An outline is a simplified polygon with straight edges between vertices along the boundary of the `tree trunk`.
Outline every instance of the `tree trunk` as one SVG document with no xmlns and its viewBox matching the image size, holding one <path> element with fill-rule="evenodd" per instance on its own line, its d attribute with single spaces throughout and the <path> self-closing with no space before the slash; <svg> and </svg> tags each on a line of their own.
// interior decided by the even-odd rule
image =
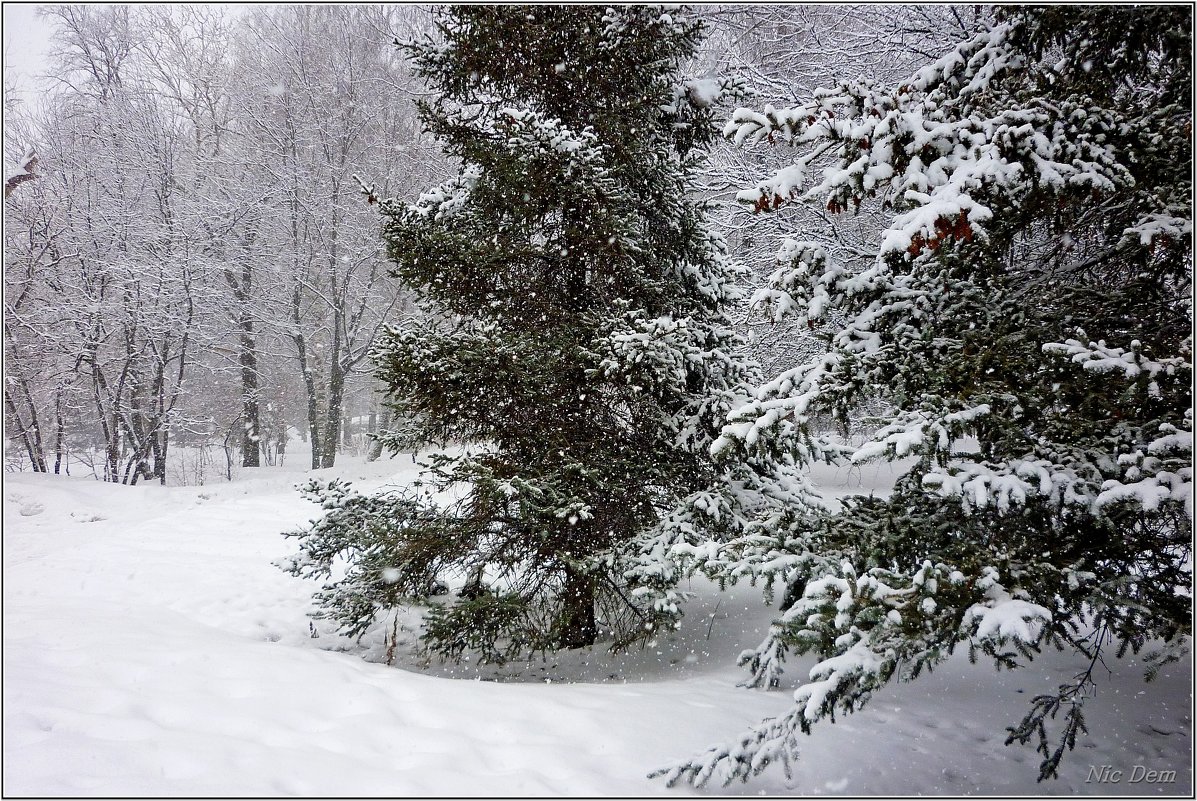
<svg viewBox="0 0 1197 801">
<path fill-rule="evenodd" d="M 592 578 L 567 566 L 565 572 L 565 579 L 561 594 L 562 608 L 558 624 L 559 636 L 558 646 L 564 649 L 578 648 L 594 644 L 597 638 L 597 626 L 595 618 L 595 590 Z"/>
<path fill-rule="evenodd" d="M 34 468 L 39 472 L 48 472 L 45 456 L 45 451 L 40 429 L 40 425 L 35 405 L 27 383 L 21 378 L 19 385 L 30 413 L 31 424 L 30 429 L 32 436 L 34 448 L 33 452 L 36 457 Z"/>
<path fill-rule="evenodd" d="M 113 416 L 110 426 L 106 422 L 103 428 L 109 438 L 105 443 L 105 481 L 116 483 L 119 479 L 120 470 L 119 465 L 122 458 L 119 420 Z"/>
<path fill-rule="evenodd" d="M 143 387 L 139 377 L 131 383 L 128 401 L 129 410 L 126 420 L 125 431 L 131 453 L 126 463 L 122 483 L 135 485 L 141 477 L 149 477 L 151 473 L 148 462 L 155 425 L 143 409 L 142 398 Z"/>
<path fill-rule="evenodd" d="M 4 397 L 6 408 L 18 430 L 35 472 L 48 472 L 37 413 L 25 376 L 14 377 L 13 364 L 16 355 L 14 346 L 12 353 L 13 358 L 7 360 L 9 368 L 8 375 L 4 390 Z M 30 421 L 27 425 L 16 407 L 16 403 L 8 390 L 15 383 L 21 394 L 29 414 Z M 6 320 L 3 328 L 6 341 L 12 343 L 11 331 Z"/>
<path fill-rule="evenodd" d="M 800 577 L 787 585 L 779 608 L 779 612 L 784 612 L 793 607 L 795 603 L 803 597 L 806 587 L 806 583 L 805 579 Z"/>
<path fill-rule="evenodd" d="M 243 405 L 242 413 L 244 425 L 242 441 L 242 467 L 260 467 L 260 428 L 259 379 L 253 321 L 243 312 L 240 321 L 240 350 L 239 359 L 241 370 Z"/>
<path fill-rule="evenodd" d="M 167 464 L 166 460 L 168 441 L 168 433 L 164 431 L 154 435 L 152 445 L 153 461 L 153 476 L 161 485 L 165 486 L 166 482 Z"/>
<path fill-rule="evenodd" d="M 107 383 L 102 373 L 96 365 L 93 347 L 91 370 L 93 397 L 96 407 L 105 449 L 104 464 L 104 480 L 112 483 L 118 482 L 121 444 L 120 418 L 115 410 L 108 412 L 102 399 L 107 392 Z"/>
<path fill-rule="evenodd" d="M 308 391 L 308 418 L 309 438 L 311 445 L 311 469 L 320 469 L 322 453 L 318 401 L 314 385 L 309 380 Z"/>
<path fill-rule="evenodd" d="M 166 483 L 166 447 L 168 432 L 167 426 L 168 412 L 165 395 L 166 362 L 165 357 L 169 350 L 169 337 L 162 345 L 162 359 L 158 362 L 155 379 L 155 397 L 154 418 L 148 432 L 150 448 L 153 458 L 152 474 L 146 476 L 155 479 L 164 487 Z"/>
<path fill-rule="evenodd" d="M 62 416 L 62 388 L 61 385 L 56 389 L 55 400 L 56 433 L 55 440 L 55 456 L 54 473 L 59 475 L 63 459 L 64 431 L 64 422 Z M 69 466 L 67 472 L 69 476 Z"/>
<path fill-rule="evenodd" d="M 306 392 L 307 400 L 307 408 L 308 436 L 311 446 L 311 469 L 318 469 L 321 465 L 321 442 L 319 412 L 319 392 L 307 356 L 306 343 L 303 337 L 297 335 L 294 339 L 299 356 L 299 362 Z M 298 308 L 298 299 L 294 302 Z"/>
<path fill-rule="evenodd" d="M 33 438 L 28 427 L 21 418 L 13 401 L 6 387 L 4 394 L 4 401 L 11 420 L 15 425 L 32 465 L 34 472 L 45 472 L 44 461 L 39 468 L 38 452 L 35 447 Z"/>
<path fill-rule="evenodd" d="M 375 461 L 381 457 L 383 445 L 380 439 L 375 438 L 370 443 L 367 455 L 367 461 Z M 379 435 L 387 431 L 390 424 L 390 413 L 389 409 L 384 408 L 378 422 L 377 431 Z"/>
<path fill-rule="evenodd" d="M 330 370 L 328 392 L 328 406 L 325 418 L 325 428 L 322 440 L 323 446 L 320 467 L 329 468 L 334 466 L 339 438 L 344 390 L 345 375 L 337 361 L 333 360 Z"/>
</svg>

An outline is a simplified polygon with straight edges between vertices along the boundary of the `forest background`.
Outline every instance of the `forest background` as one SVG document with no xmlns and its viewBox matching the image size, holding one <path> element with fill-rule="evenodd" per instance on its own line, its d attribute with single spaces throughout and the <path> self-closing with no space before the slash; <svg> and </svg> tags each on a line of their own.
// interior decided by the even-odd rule
<svg viewBox="0 0 1197 801">
<path fill-rule="evenodd" d="M 411 322 L 418 311 L 404 287 L 388 275 L 377 208 L 362 191 L 359 178 L 382 196 L 409 200 L 455 171 L 417 122 L 415 102 L 428 94 L 393 43 L 431 30 L 431 6 L 194 6 L 38 6 L 35 27 L 49 36 L 39 59 L 36 45 L 14 47 L 11 27 L 5 74 L 4 165 L 14 189 L 5 196 L 4 278 L 6 469 L 82 474 L 122 483 L 200 484 L 285 460 L 288 434 L 311 444 L 311 467 L 331 467 L 339 452 L 368 453 L 374 432 L 397 426 L 383 407 L 367 353 L 383 326 Z M 784 105 L 835 79 L 846 63 L 863 78 L 891 78 L 968 34 L 981 10 L 950 7 L 703 6 L 709 35 L 687 72 L 697 78 L 737 75 L 754 100 Z M 752 215 L 734 194 L 785 159 L 785 147 L 740 148 L 726 142 L 713 148 L 703 176 L 702 199 L 709 202 L 712 221 L 756 286 L 772 272 L 783 231 L 818 224 L 850 244 L 881 228 L 883 221 L 800 209 L 782 215 Z M 804 325 L 771 322 L 743 306 L 733 316 L 767 375 L 798 363 L 820 346 Z"/>
</svg>

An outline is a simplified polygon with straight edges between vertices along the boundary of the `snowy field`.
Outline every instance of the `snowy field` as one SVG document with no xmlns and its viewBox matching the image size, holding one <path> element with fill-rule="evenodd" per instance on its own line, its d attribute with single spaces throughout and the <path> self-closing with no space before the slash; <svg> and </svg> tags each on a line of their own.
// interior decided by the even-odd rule
<svg viewBox="0 0 1197 801">
<path fill-rule="evenodd" d="M 600 647 L 495 670 L 426 663 L 414 649 L 415 612 L 387 620 L 359 645 L 318 624 L 313 638 L 306 615 L 314 585 L 288 576 L 271 564 L 294 549 L 279 533 L 303 523 L 317 512 L 293 490 L 306 474 L 300 453 L 284 468 L 266 468 L 203 487 L 111 486 L 90 479 L 8 473 L 3 485 L 3 791 L 6 796 L 399 796 L 688 795 L 645 775 L 787 709 L 789 693 L 740 690 L 735 656 L 759 641 L 772 613 L 750 586 L 722 594 L 699 580 L 682 631 L 625 655 L 613 656 Z M 1065 760 L 1060 781 L 1036 784 L 1038 757 L 1030 748 L 1003 745 L 1004 728 L 1019 721 L 1033 695 L 1069 679 L 1081 667 L 1075 659 L 1052 653 L 1031 669 L 999 674 L 960 655 L 916 683 L 887 688 L 862 712 L 815 729 L 790 780 L 778 767 L 745 785 L 709 788 L 699 794 L 1077 794 L 1192 795 L 1191 665 L 1173 665 L 1148 686 L 1134 660 L 1113 661 L 1086 713 L 1090 731 Z M 368 464 L 351 458 L 329 471 L 365 488 L 412 480 L 416 468 L 404 457 Z M 879 482 L 867 472 L 822 475 L 833 493 Z M 383 629 L 400 635 L 394 665 L 384 664 Z M 1131 781 L 1149 771 L 1176 771 L 1173 782 Z M 811 662 L 789 664 L 790 686 Z M 1086 781 L 1121 770 L 1121 782 Z"/>
</svg>

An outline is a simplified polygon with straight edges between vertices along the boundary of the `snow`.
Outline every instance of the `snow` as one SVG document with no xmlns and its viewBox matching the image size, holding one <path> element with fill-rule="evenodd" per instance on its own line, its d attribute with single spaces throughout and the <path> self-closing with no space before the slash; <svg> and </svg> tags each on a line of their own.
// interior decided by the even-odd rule
<svg viewBox="0 0 1197 801">
<path fill-rule="evenodd" d="M 775 614 L 746 583 L 721 594 L 705 580 L 679 587 L 695 593 L 680 629 L 617 657 L 598 647 L 505 666 L 424 664 L 413 648 L 414 611 L 402 614 L 357 644 L 306 618 L 313 584 L 289 577 L 270 563 L 291 553 L 293 543 L 278 535 L 318 513 L 292 487 L 309 477 L 343 477 L 363 489 L 413 480 L 417 470 L 407 457 L 370 463 L 343 457 L 332 470 L 305 471 L 299 454 L 288 467 L 245 470 L 237 481 L 203 487 L 115 486 L 83 478 L 7 473 L 3 485 L 4 791 L 5 795 L 131 796 L 224 795 L 405 796 L 688 795 L 696 792 L 645 778 L 647 773 L 734 737 L 763 718 L 785 714 L 814 659 L 791 659 L 777 692 L 742 689 L 735 656 L 760 641 Z M 705 791 L 753 794 L 1188 794 L 1191 790 L 1191 668 L 1186 664 L 1168 665 L 1153 684 L 1143 684 L 1137 658 L 1112 662 L 1086 712 L 1090 730 L 1064 762 L 1060 781 L 1036 785 L 1038 756 L 1028 748 L 1003 746 L 1005 727 L 1016 723 L 1034 695 L 1069 680 L 1082 666 L 1066 654 L 1048 653 L 1031 669 L 998 672 L 959 653 L 929 676 L 879 692 L 864 710 L 801 738 L 792 780 L 773 768 L 751 782 Z M 883 488 L 896 467 L 819 468 L 815 477 L 831 500 L 848 492 Z M 1086 783 L 1092 768 L 1177 770 L 1175 783 Z M 381 637 L 394 624 L 399 642 L 394 666 L 383 663 Z M 1018 625 L 1027 610 L 1010 607 L 986 624 Z"/>
<path fill-rule="evenodd" d="M 1172 358 L 1158 361 L 1143 357 L 1138 340 L 1132 341 L 1130 350 L 1108 346 L 1103 339 L 1085 346 L 1076 340 L 1070 339 L 1063 343 L 1049 343 L 1043 346 L 1044 352 L 1070 357 L 1071 361 L 1082 366 L 1086 370 L 1099 373 L 1122 373 L 1127 380 L 1134 379 L 1144 373 L 1152 377 L 1161 374 L 1172 375 L 1186 363 L 1180 358 Z"/>
<path fill-rule="evenodd" d="M 422 215 L 432 214 L 439 220 L 453 215 L 465 207 L 482 174 L 481 168 L 476 165 L 466 165 L 463 169 L 462 174 L 439 186 L 433 188 L 422 194 L 416 203 L 409 207 L 416 213 Z"/>
<path fill-rule="evenodd" d="M 1134 183 L 1116 157 L 1095 117 L 1073 101 L 1050 113 L 1032 104 L 991 115 L 985 103 L 972 104 L 972 96 L 985 93 L 993 82 L 1022 68 L 1024 57 L 1005 40 L 1015 29 L 1008 23 L 978 33 L 894 91 L 866 80 L 849 78 L 834 88 L 817 90 L 809 102 L 790 108 L 736 109 L 722 133 L 737 145 L 766 141 L 805 145 L 798 156 L 752 188 L 737 192 L 736 199 L 761 212 L 788 199 L 824 203 L 835 214 L 880 189 L 894 202 L 896 215 L 880 238 L 877 259 L 880 270 L 890 255 L 915 257 L 950 240 L 984 239 L 994 211 L 973 196 L 984 186 L 986 197 L 1006 197 L 1017 204 L 1030 186 L 1111 192 Z M 1157 239 L 1179 240 L 1191 232 L 1191 222 L 1175 215 L 1151 213 L 1123 236 L 1149 245 Z M 813 162 L 833 150 L 837 157 L 813 185 L 806 186 Z M 951 87 L 952 102 L 945 100 L 945 87 Z"/>
<path fill-rule="evenodd" d="M 991 566 L 983 569 L 983 576 L 976 584 L 987 593 L 987 603 L 973 605 L 965 615 L 965 624 L 977 621 L 976 638 L 980 640 L 989 639 L 1008 638 L 1026 643 L 1033 643 L 1038 640 L 1042 626 L 1052 620 L 1051 611 L 1042 606 L 1012 597 L 999 583 L 1000 575 L 996 569 Z"/>
<path fill-rule="evenodd" d="M 707 108 L 714 105 L 724 93 L 724 85 L 718 78 L 702 78 L 686 81 L 684 85 L 686 93 L 690 100 L 691 104 L 698 108 Z"/>
<path fill-rule="evenodd" d="M 21 160 L 17 169 L 6 177 L 6 183 L 10 182 L 15 178 L 22 178 L 26 175 L 33 172 L 38 160 L 36 152 L 30 149 Z"/>
<path fill-rule="evenodd" d="M 1150 213 L 1143 218 L 1138 225 L 1128 228 L 1124 232 L 1124 238 L 1136 241 L 1145 246 L 1153 244 L 1157 239 L 1168 238 L 1175 240 L 1179 240 L 1192 234 L 1192 223 L 1191 219 L 1168 214 Z"/>
</svg>

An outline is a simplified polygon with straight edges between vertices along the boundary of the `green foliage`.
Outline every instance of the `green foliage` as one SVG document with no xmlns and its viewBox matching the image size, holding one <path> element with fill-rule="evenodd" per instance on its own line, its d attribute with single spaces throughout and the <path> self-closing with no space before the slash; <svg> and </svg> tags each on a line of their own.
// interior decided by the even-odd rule
<svg viewBox="0 0 1197 801">
<path fill-rule="evenodd" d="M 279 562 L 279 566 L 293 575 L 315 579 L 331 579 L 340 565 L 345 564 L 345 574 L 324 584 L 314 597 L 320 609 L 316 616 L 335 619 L 346 633 L 357 637 L 365 632 L 381 609 L 428 598 L 435 586 L 454 538 L 433 509 L 408 493 L 390 492 L 363 495 L 353 490 L 350 483 L 336 479 L 326 482 L 311 480 L 300 490 L 303 498 L 320 504 L 323 514 L 306 528 L 285 534 L 299 540 L 299 554 Z"/>
<path fill-rule="evenodd" d="M 528 602 L 518 594 L 495 595 L 489 592 L 485 592 L 477 597 L 466 599 L 452 606 L 436 605 L 431 607 L 424 624 L 425 637 L 431 649 L 444 658 L 459 660 L 466 656 L 477 655 L 478 664 L 494 663 L 501 664 L 516 656 L 543 649 L 551 644 L 539 638 L 529 619 Z"/>
<path fill-rule="evenodd" d="M 393 410 L 410 425 L 384 442 L 393 450 L 445 448 L 427 461 L 424 481 L 438 494 L 436 505 L 407 507 L 397 496 L 359 501 L 361 518 L 339 513 L 316 525 L 319 530 L 356 526 L 351 563 L 378 548 L 410 588 L 437 574 L 484 579 L 491 591 L 432 612 L 424 634 L 429 650 L 457 659 L 472 649 L 496 661 L 524 651 L 589 645 L 601 635 L 622 647 L 673 624 L 680 613 L 680 567 L 668 546 L 731 536 L 761 503 L 782 503 L 761 494 L 775 466 L 766 459 L 751 467 L 708 451 L 728 412 L 756 379 L 755 367 L 736 356 L 740 342 L 723 310 L 736 295 L 723 243 L 706 230 L 702 209 L 689 198 L 693 170 L 714 135 L 715 100 L 736 91 L 732 82 L 686 80 L 679 72 L 702 36 L 702 25 L 685 13 L 644 7 L 462 6 L 442 10 L 438 39 L 404 45 L 435 96 L 420 106 L 424 125 L 461 166 L 460 174 L 410 204 L 383 200 L 384 232 L 395 276 L 418 294 L 427 313 L 423 323 L 386 331 L 371 354 Z M 354 586 L 353 621 L 396 596 Z M 366 519 L 373 513 L 394 518 L 377 524 Z"/>
<path fill-rule="evenodd" d="M 795 311 L 813 321 L 841 319 L 827 337 L 828 353 L 768 381 L 723 432 L 729 448 L 790 447 L 805 461 L 820 414 L 845 419 L 867 402 L 887 402 L 889 417 L 861 446 L 841 449 L 849 464 L 913 456 L 913 465 L 886 499 L 859 499 L 814 526 L 802 519 L 773 538 L 733 540 L 705 563 L 719 576 L 776 575 L 800 596 L 779 618 L 762 647 L 740 658 L 754 673 L 749 686 L 776 685 L 787 650 L 820 656 L 791 713 L 755 728 L 734 747 L 721 747 L 665 771 L 670 780 L 746 779 L 767 762 L 786 761 L 796 753 L 792 731 L 863 705 L 877 688 L 932 668 L 959 644 L 1007 669 L 1025 664 L 1046 644 L 1073 649 L 1090 667 L 1058 693 L 1039 697 L 1007 742 L 1034 742 L 1043 756 L 1040 778 L 1052 777 L 1084 726 L 1082 704 L 1092 692 L 1092 664 L 1160 640 L 1173 658 L 1191 634 L 1192 397 L 1191 8 L 1159 7 L 1147 14 L 1116 7 L 1022 8 L 1001 8 L 997 21 L 894 88 L 850 80 L 793 109 L 737 112 L 725 131 L 739 141 L 788 140 L 801 149 L 796 163 L 739 195 L 759 213 L 802 199 L 837 213 L 856 206 L 887 218 L 872 255 L 839 261 L 831 244 L 788 241 L 778 256 L 782 264 L 758 299 L 774 317 Z M 801 184 L 817 157 L 832 162 L 809 190 Z"/>
</svg>

